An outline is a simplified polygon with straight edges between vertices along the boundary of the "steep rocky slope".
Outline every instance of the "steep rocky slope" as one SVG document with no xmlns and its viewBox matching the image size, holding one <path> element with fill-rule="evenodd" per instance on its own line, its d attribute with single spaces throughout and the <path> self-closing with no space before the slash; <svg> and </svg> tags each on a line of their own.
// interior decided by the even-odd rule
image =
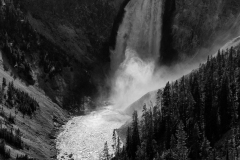
<svg viewBox="0 0 240 160">
<path fill-rule="evenodd" d="M 240 4 L 238 0 L 211 0 L 213 1 L 199 0 L 194 1 L 186 0 L 165 0 L 165 7 L 163 22 L 163 38 L 161 52 L 162 58 L 162 62 L 171 63 L 173 59 L 186 59 L 187 56 L 192 56 L 198 54 L 197 58 L 201 57 L 206 53 L 210 51 L 215 51 L 219 48 L 229 40 L 239 35 L 239 27 L 240 19 L 239 12 Z"/>
<path fill-rule="evenodd" d="M 17 10 L 23 11 L 23 19 L 26 19 L 31 26 L 39 35 L 43 36 L 43 40 L 51 46 L 55 45 L 56 49 L 52 50 L 45 46 L 47 52 L 54 59 L 60 54 L 62 58 L 56 62 L 58 66 L 65 63 L 63 59 L 68 61 L 61 69 L 61 73 L 55 73 L 54 77 L 48 79 L 48 73 L 46 74 L 39 70 L 40 66 L 36 66 L 37 79 L 40 87 L 44 89 L 48 96 L 58 104 L 69 108 L 73 108 L 82 104 L 89 95 L 93 97 L 98 92 L 108 92 L 108 86 L 104 85 L 110 69 L 110 53 L 109 48 L 114 49 L 119 26 L 122 22 L 125 12 L 124 8 L 128 4 L 130 0 L 78 0 L 60 0 L 62 1 L 50 0 L 38 1 L 34 0 L 30 1 L 24 0 L 22 1 L 14 0 L 14 5 Z M 163 3 L 161 48 L 159 52 L 160 56 L 160 64 L 171 64 L 176 60 L 184 60 L 190 56 L 196 59 L 203 56 L 206 50 L 215 50 L 231 38 L 239 33 L 238 24 L 239 26 L 239 2 L 236 0 L 216 0 L 212 1 L 198 0 L 193 2 L 188 0 L 181 1 L 179 0 L 165 0 Z"/>
<path fill-rule="evenodd" d="M 110 54 L 108 46 L 113 24 L 123 0 L 102 1 L 70 0 L 57 1 L 53 0 L 41 1 L 20 1 L 16 0 L 12 1 L 7 1 L 3 0 L 0 4 L 2 6 L 0 16 L 1 14 L 1 48 L 3 48 L 3 53 L 7 55 L 13 54 L 13 58 L 23 54 L 23 58 L 26 63 L 10 61 L 10 65 L 15 67 L 15 70 L 19 72 L 22 70 L 21 65 L 28 69 L 29 74 L 25 72 L 25 75 L 20 77 L 29 82 L 38 86 L 43 89 L 52 100 L 62 106 L 69 109 L 78 108 L 84 103 L 86 97 L 91 96 L 94 98 L 98 93 L 97 91 L 105 90 L 104 80 L 109 70 Z"/>
<path fill-rule="evenodd" d="M 68 117 L 67 113 L 56 104 L 51 101 L 44 92 L 44 91 L 37 87 L 27 85 L 19 79 L 14 78 L 10 72 L 4 71 L 3 66 L 3 62 L 1 59 L 0 66 L 0 81 L 2 85 L 2 79 L 5 78 L 7 83 L 12 82 L 15 87 L 28 94 L 36 100 L 39 105 L 39 107 L 32 116 L 24 115 L 16 109 L 18 107 L 10 107 L 8 103 L 4 102 L 4 103 L 0 105 L 2 109 L 0 117 L 1 127 L 5 125 L 7 129 L 13 128 L 17 130 L 18 129 L 20 130 L 22 143 L 22 149 L 17 148 L 13 145 L 6 142 L 6 146 L 7 150 L 10 149 L 11 158 L 19 157 L 23 155 L 27 155 L 32 158 L 40 159 L 44 160 L 48 159 L 49 160 L 55 158 L 57 152 L 55 148 L 55 138 L 58 130 L 60 126 L 66 122 Z M 12 115 L 14 118 L 14 123 L 9 123 L 5 116 L 9 117 L 7 116 Z"/>
<path fill-rule="evenodd" d="M 162 95 L 162 89 L 157 90 L 159 91 L 155 91 L 149 92 L 133 103 L 125 109 L 124 113 L 130 116 L 135 111 L 139 112 L 138 113 L 138 116 L 141 117 L 142 113 L 143 106 L 146 105 L 147 108 L 150 108 L 156 105 L 157 99 L 158 98 L 157 95 L 158 92 L 161 93 L 158 95 Z M 234 38 L 222 46 L 221 45 L 220 50 L 224 50 L 225 51 L 232 47 L 234 48 L 232 49 L 239 50 L 240 48 L 240 37 L 235 37 L 237 38 Z M 122 126 L 118 129 L 117 130 L 118 133 L 124 143 L 126 143 L 126 137 L 127 129 L 130 125 L 131 124 L 131 120 L 129 120 Z M 216 144 L 219 145 L 223 145 L 226 138 L 229 138 L 230 135 L 228 135 L 230 131 Z M 211 53 L 212 55 L 217 56 L 217 54 Z M 191 72 L 195 72 L 198 70 L 194 70 Z M 188 74 L 184 76 L 188 76 L 190 74 Z M 204 62 L 207 60 L 203 61 Z M 161 100 L 161 97 L 160 98 Z"/>
<path fill-rule="evenodd" d="M 124 9 L 130 0 L 44 0 L 40 1 L 34 0 L 14 0 L 10 3 L 6 0 L 6 3 L 1 3 L 0 16 L 0 47 L 9 61 L 5 61 L 8 65 L 12 74 L 24 80 L 30 75 L 30 83 L 34 83 L 34 86 L 23 85 L 19 80 L 15 80 L 15 85 L 34 96 L 40 103 L 40 109 L 37 114 L 32 120 L 27 117 L 24 119 L 17 115 L 17 125 L 24 134 L 24 142 L 30 146 L 29 151 L 25 150 L 23 152 L 37 158 L 49 159 L 55 153 L 50 150 L 53 148 L 51 137 L 48 136 L 54 127 L 53 116 L 62 118 L 59 122 L 64 121 L 65 117 L 64 111 L 51 101 L 52 100 L 59 105 L 70 110 L 78 108 L 88 100 L 88 96 L 92 96 L 97 95 L 96 91 L 108 91 L 108 87 L 104 85 L 104 81 L 108 76 L 108 72 L 110 68 L 110 54 L 109 47 L 114 50 L 116 35 L 125 13 Z M 233 37 L 239 35 L 239 12 L 240 6 L 238 0 L 215 0 L 211 1 L 203 0 L 165 0 L 164 2 L 162 27 L 161 48 L 159 52 L 161 54 L 160 64 L 171 64 L 176 60 L 185 60 L 187 56 L 192 56 L 196 55 L 196 59 L 210 52 L 216 52 L 219 47 Z M 9 81 L 13 80 L 9 74 L 1 70 L 0 75 L 4 76 Z M 132 105 L 133 108 L 147 102 L 143 100 Z M 6 113 L 11 111 L 4 106 Z M 147 99 L 155 96 L 146 95 Z M 37 134 L 41 139 L 35 139 Z M 13 55 L 14 59 L 6 56 Z M 40 88 L 44 91 L 40 91 L 35 88 Z M 52 99 L 45 98 L 44 94 Z M 133 112 L 130 108 L 127 112 Z M 26 125 L 22 124 L 23 120 Z"/>
<path fill-rule="evenodd" d="M 160 64 L 171 64 L 177 60 L 186 60 L 189 56 L 192 57 L 200 58 L 208 52 L 215 51 L 229 40 L 239 35 L 239 25 L 240 21 L 239 11 L 240 5 L 239 1 L 235 0 L 212 0 L 214 1 L 198 0 L 194 1 L 188 0 L 164 0 L 163 2 L 162 23 L 161 48 L 159 52 L 160 56 Z M 115 47 L 117 31 L 123 19 L 125 13 L 124 8 L 126 7 L 122 7 L 118 16 L 116 22 L 114 26 L 115 30 L 111 45 L 113 48 Z M 125 3 L 134 2 L 130 0 L 126 0 Z"/>
</svg>

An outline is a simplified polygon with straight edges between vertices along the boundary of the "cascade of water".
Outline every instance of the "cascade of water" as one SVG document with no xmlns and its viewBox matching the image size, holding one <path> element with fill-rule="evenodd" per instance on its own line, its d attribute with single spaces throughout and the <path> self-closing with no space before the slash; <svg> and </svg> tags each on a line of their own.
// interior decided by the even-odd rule
<svg viewBox="0 0 240 160">
<path fill-rule="evenodd" d="M 138 55 L 142 59 L 155 59 L 159 58 L 161 36 L 162 16 L 162 0 L 131 0 L 125 9 L 125 13 L 123 21 L 119 28 L 117 38 L 115 50 L 112 52 L 111 59 L 111 66 L 114 71 L 116 71 L 121 63 L 123 62 L 126 56 L 125 55 L 127 48 L 134 50 Z"/>
<path fill-rule="evenodd" d="M 111 99 L 115 104 L 122 106 L 124 101 L 125 107 L 148 91 L 148 89 L 152 89 L 148 84 L 152 82 L 155 62 L 159 58 L 160 54 L 160 48 L 162 20 L 162 6 L 163 0 L 131 0 L 125 8 L 125 13 L 123 21 L 119 28 L 116 43 L 115 49 L 112 53 L 111 58 L 111 68 L 113 72 L 115 72 L 112 82 L 112 95 Z"/>
</svg>

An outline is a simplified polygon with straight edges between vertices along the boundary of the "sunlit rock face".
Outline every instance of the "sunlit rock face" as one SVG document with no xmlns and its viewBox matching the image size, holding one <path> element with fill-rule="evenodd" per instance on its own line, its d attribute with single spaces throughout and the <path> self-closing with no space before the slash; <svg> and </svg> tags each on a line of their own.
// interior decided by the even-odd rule
<svg viewBox="0 0 240 160">
<path fill-rule="evenodd" d="M 159 57 L 161 36 L 162 16 L 162 0 L 131 0 L 125 8 L 125 13 L 123 21 L 119 28 L 116 43 L 115 49 L 112 53 L 111 58 L 111 64 L 112 70 L 116 71 L 121 62 L 123 62 L 125 58 L 125 52 L 127 48 L 134 50 L 138 55 L 142 59 L 156 59 Z"/>
</svg>

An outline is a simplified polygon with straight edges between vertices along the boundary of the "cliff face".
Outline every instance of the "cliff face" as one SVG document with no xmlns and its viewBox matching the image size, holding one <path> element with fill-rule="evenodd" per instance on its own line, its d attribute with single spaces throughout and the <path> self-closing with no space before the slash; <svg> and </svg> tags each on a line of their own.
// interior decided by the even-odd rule
<svg viewBox="0 0 240 160">
<path fill-rule="evenodd" d="M 91 96 L 96 95 L 97 91 L 104 91 L 108 88 L 104 85 L 104 79 L 107 78 L 110 67 L 110 55 L 109 46 L 112 50 L 116 50 L 117 34 L 121 25 L 124 21 L 124 16 L 128 14 L 126 7 L 135 0 L 63 0 L 59 1 L 55 0 L 44 0 L 40 1 L 34 0 L 29 1 L 25 0 L 21 1 L 13 1 L 17 13 L 13 17 L 19 16 L 19 11 L 23 12 L 17 21 L 21 22 L 24 20 L 30 24 L 32 32 L 36 35 L 34 39 L 25 38 L 24 47 L 18 47 L 15 48 L 18 53 L 18 48 L 25 54 L 24 48 L 29 48 L 28 42 L 34 41 L 36 47 L 40 42 L 44 43 L 43 50 L 34 48 L 28 51 L 35 54 L 31 57 L 37 57 L 32 63 L 33 69 L 36 82 L 47 94 L 53 100 L 62 106 L 73 108 L 82 104 L 86 96 Z M 161 36 L 160 45 L 156 44 L 156 46 L 160 46 L 159 56 L 160 58 L 160 64 L 170 64 L 176 60 L 183 60 L 198 53 L 199 56 L 207 51 L 202 48 L 215 48 L 211 47 L 217 44 L 221 45 L 238 34 L 239 16 L 239 10 L 240 6 L 238 0 L 215 0 L 211 1 L 203 0 L 198 0 L 194 1 L 188 0 L 163 0 L 161 8 L 161 19 L 162 23 L 161 30 L 162 33 L 154 36 Z M 17 36 L 16 31 L 17 26 L 9 32 L 7 39 L 14 39 L 17 45 L 21 43 L 22 32 Z M 149 40 L 159 41 L 159 37 L 154 37 Z M 146 10 L 153 11 L 158 9 L 151 9 L 149 4 Z M 6 35 L 3 28 L 2 35 Z M 8 22 L 10 27 L 12 22 Z M 159 47 L 155 47 L 158 51 Z M 25 67 L 30 68 L 26 64 Z"/>
<path fill-rule="evenodd" d="M 203 54 L 202 48 L 216 50 L 220 46 L 227 42 L 229 40 L 239 35 L 239 14 L 240 2 L 236 0 L 213 0 L 209 1 L 205 0 L 198 0 L 194 1 L 186 0 L 171 0 L 169 1 L 165 1 L 165 7 L 163 25 L 163 32 L 161 53 L 162 55 L 162 61 L 168 63 L 173 59 L 184 59 L 188 56 L 191 56 L 197 53 L 199 54 Z M 216 44 L 218 47 L 214 47 Z"/>
<path fill-rule="evenodd" d="M 162 25 L 162 1 L 156 0 L 148 1 L 150 0 L 131 0 L 124 9 L 125 13 L 123 17 L 123 20 L 121 24 L 118 29 L 118 33 L 116 39 L 116 44 L 115 49 L 112 53 L 111 58 L 111 69 L 116 70 L 121 62 L 128 56 L 126 50 L 134 50 L 141 59 L 157 59 L 159 56 L 160 45 Z"/>
<path fill-rule="evenodd" d="M 35 62 L 34 72 L 37 80 L 36 81 L 38 85 L 42 88 L 53 101 L 65 107 L 72 108 L 79 106 L 84 102 L 85 96 L 89 96 L 96 95 L 97 91 L 105 90 L 104 87 L 104 80 L 108 72 L 110 59 L 109 56 L 109 39 L 111 34 L 114 21 L 123 0 L 113 0 L 109 1 L 99 0 L 83 0 L 79 1 L 75 0 L 67 0 L 55 1 L 57 0 L 29 1 L 26 0 L 22 1 L 14 1 L 15 10 L 21 10 L 25 18 L 30 24 L 34 31 L 36 31 L 39 36 L 43 36 L 43 41 L 50 45 L 46 49 L 47 55 L 51 56 L 53 60 L 49 61 L 45 68 L 49 68 L 49 70 L 53 70 L 52 64 L 56 64 L 56 66 L 62 66 L 59 73 L 51 74 L 49 78 L 49 72 L 45 72 L 45 70 Z M 56 50 L 51 48 L 54 44 Z M 57 49 L 61 50 L 61 54 Z"/>
<path fill-rule="evenodd" d="M 10 156 L 10 160 L 26 155 L 32 158 L 35 158 L 39 160 L 45 160 L 56 159 L 57 151 L 55 145 L 55 139 L 60 128 L 68 119 L 68 113 L 64 111 L 61 107 L 54 103 L 46 96 L 42 90 L 37 87 L 29 85 L 28 86 L 23 83 L 22 84 L 22 80 L 13 78 L 11 73 L 4 70 L 4 63 L 1 59 L 0 64 L 0 82 L 2 87 L 3 78 L 5 79 L 6 84 L 12 83 L 15 89 L 13 92 L 13 97 L 12 102 L 15 101 L 14 103 L 10 103 L 7 99 L 7 92 L 9 89 L 9 84 L 1 93 L 0 116 L 1 136 L 1 140 L 5 140 L 5 147 L 9 150 Z M 17 98 L 17 94 L 16 89 L 22 95 L 31 97 L 35 100 L 38 105 L 35 111 L 31 114 L 27 114 L 20 109 L 16 102 Z M 15 143 L 11 143 L 17 141 L 15 140 L 9 141 L 9 138 L 6 138 L 3 134 L 3 128 L 10 132 L 4 132 L 7 136 L 11 137 L 11 133 L 16 133 L 17 129 L 21 135 L 20 139 L 21 147 Z M 3 157 L 3 150 L 1 150 L 0 159 L 5 160 L 9 158 Z M 28 102 L 23 106 L 29 109 L 28 106 L 31 104 Z M 8 121 L 10 116 L 12 117 L 12 121 Z M 4 95 L 5 98 L 3 98 L 3 93 Z M 1 51 L 0 55 L 2 55 Z"/>
<path fill-rule="evenodd" d="M 200 55 L 210 51 L 215 52 L 217 48 L 225 43 L 229 40 L 235 37 L 239 34 L 239 12 L 240 2 L 236 0 L 212 0 L 214 1 L 198 0 L 194 1 L 188 0 L 163 0 L 162 22 L 161 47 L 159 54 L 161 64 L 170 64 L 178 60 L 184 60 L 188 57 L 194 56 L 196 54 Z M 123 10 L 122 17 L 128 13 Z M 129 0 L 131 1 L 127 3 L 134 3 L 134 0 Z M 213 47 L 217 45 L 218 47 Z M 127 7 L 124 8 L 127 10 Z"/>
</svg>

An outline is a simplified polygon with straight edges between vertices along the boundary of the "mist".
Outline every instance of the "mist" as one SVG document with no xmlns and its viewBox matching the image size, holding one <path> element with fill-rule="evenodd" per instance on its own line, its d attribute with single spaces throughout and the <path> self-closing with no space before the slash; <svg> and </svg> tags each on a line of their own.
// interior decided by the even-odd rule
<svg viewBox="0 0 240 160">
<path fill-rule="evenodd" d="M 165 66 L 158 64 L 158 60 L 153 58 L 151 59 L 141 59 L 138 53 L 133 49 L 127 48 L 125 52 L 125 59 L 120 65 L 118 69 L 114 74 L 110 82 L 111 84 L 111 91 L 109 101 L 114 104 L 114 108 L 118 110 L 123 110 L 125 109 L 140 98 L 147 93 L 164 87 L 168 81 L 171 82 L 178 79 L 184 75 L 188 74 L 192 71 L 198 68 L 200 64 L 206 62 L 207 56 L 211 55 L 215 56 L 219 49 L 222 50 L 239 45 L 240 41 L 239 33 L 236 38 L 232 38 L 229 34 L 228 39 L 225 39 L 225 43 L 216 41 L 208 48 L 202 48 L 192 57 L 186 57 L 183 61 L 179 61 L 175 63 L 170 66 Z M 226 35 L 227 34 L 221 34 Z"/>
<path fill-rule="evenodd" d="M 197 68 L 199 66 L 196 64 L 180 62 L 175 64 L 171 66 L 159 66 L 156 59 L 141 59 L 136 51 L 132 49 L 128 48 L 125 53 L 125 60 L 120 64 L 119 68 L 115 73 L 111 81 L 111 95 L 109 99 L 111 103 L 113 103 L 114 108 L 119 110 L 123 110 L 137 100 L 147 93 L 164 87 L 168 81 L 172 81 L 177 79 L 183 75 L 189 73 L 193 69 Z"/>
<path fill-rule="evenodd" d="M 155 0 L 151 1 L 147 0 L 132 0 L 126 7 L 123 21 L 119 28 L 117 36 L 115 49 L 111 55 L 111 71 L 110 80 L 107 81 L 111 88 L 109 100 L 113 105 L 115 109 L 123 110 L 137 100 L 147 93 L 164 87 L 168 81 L 173 81 L 199 67 L 200 63 L 204 63 L 209 55 L 214 55 L 219 49 L 223 49 L 232 44 L 233 43 L 226 44 L 230 40 L 239 36 L 239 22 L 234 22 L 231 26 L 228 31 L 223 32 L 219 31 L 210 43 L 203 48 L 199 48 L 194 55 L 188 58 L 187 53 L 178 53 L 181 60 L 171 63 L 171 65 L 165 66 L 159 63 L 159 59 L 161 59 L 161 52 L 159 54 L 161 41 L 163 41 L 161 33 L 162 27 L 162 17 L 163 5 L 161 0 Z M 227 46 L 223 47 L 225 43 Z M 237 19 L 240 19 L 239 15 Z"/>
</svg>

